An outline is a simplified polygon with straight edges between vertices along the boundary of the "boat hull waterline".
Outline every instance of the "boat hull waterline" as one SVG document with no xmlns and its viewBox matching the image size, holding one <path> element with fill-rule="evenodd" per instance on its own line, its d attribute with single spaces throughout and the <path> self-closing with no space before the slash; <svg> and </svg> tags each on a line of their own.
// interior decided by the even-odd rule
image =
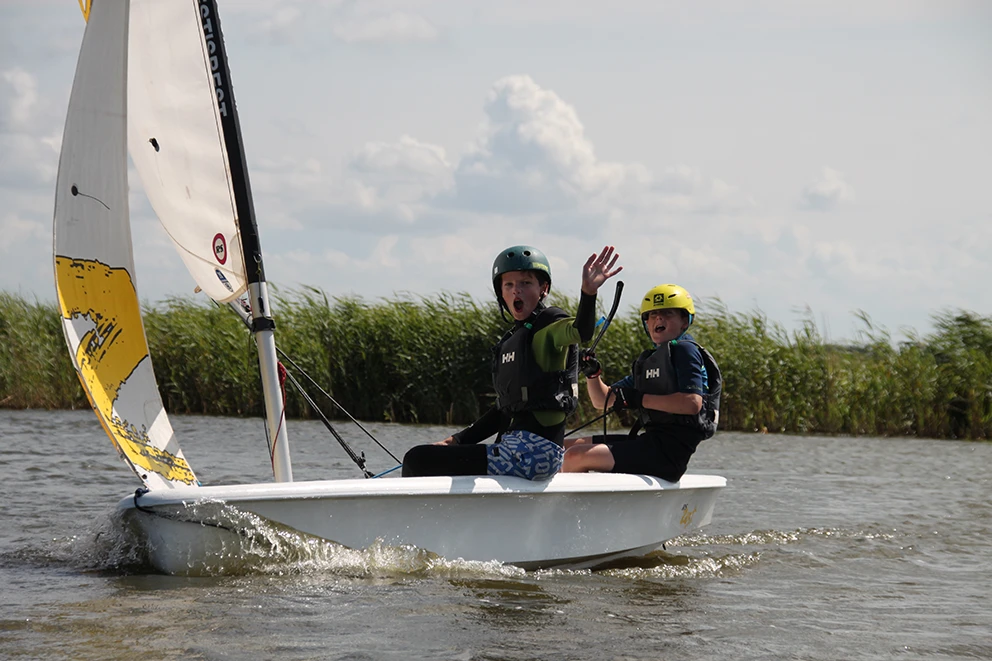
<svg viewBox="0 0 992 661">
<path fill-rule="evenodd" d="M 169 574 L 212 573 L 225 565 L 223 559 L 241 557 L 241 545 L 247 540 L 243 524 L 232 519 L 231 512 L 254 515 L 279 526 L 358 550 L 377 544 L 420 547 L 451 560 L 496 561 L 529 569 L 557 567 L 575 569 L 593 567 L 619 558 L 644 556 L 673 538 L 701 528 L 711 521 L 718 493 L 726 484 L 725 477 L 687 474 L 676 484 L 645 475 L 592 474 L 560 474 L 544 482 L 504 476 L 425 477 L 375 480 L 356 479 L 197 487 L 150 491 L 141 496 L 124 498 L 118 506 L 130 528 L 143 537 L 151 564 L 157 570 Z"/>
</svg>

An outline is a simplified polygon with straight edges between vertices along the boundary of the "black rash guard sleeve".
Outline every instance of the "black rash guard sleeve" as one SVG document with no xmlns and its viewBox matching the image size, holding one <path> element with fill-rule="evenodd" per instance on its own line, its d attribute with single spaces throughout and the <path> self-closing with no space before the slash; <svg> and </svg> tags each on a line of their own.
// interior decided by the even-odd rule
<svg viewBox="0 0 992 661">
<path fill-rule="evenodd" d="M 595 331 L 596 321 L 596 294 L 590 295 L 582 292 L 580 296 L 580 300 L 573 325 L 578 329 L 582 343 L 588 343 L 593 337 Z"/>
<path fill-rule="evenodd" d="M 496 434 L 499 430 L 503 415 L 493 406 L 475 422 L 467 428 L 452 435 L 457 444 L 476 444 Z"/>
</svg>

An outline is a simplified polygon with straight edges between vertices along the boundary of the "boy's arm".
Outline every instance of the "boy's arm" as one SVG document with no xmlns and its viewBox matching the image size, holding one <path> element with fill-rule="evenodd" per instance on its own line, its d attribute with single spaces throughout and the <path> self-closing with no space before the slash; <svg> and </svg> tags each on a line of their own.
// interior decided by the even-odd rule
<svg viewBox="0 0 992 661">
<path fill-rule="evenodd" d="M 644 394 L 641 403 L 642 407 L 674 414 L 693 415 L 698 414 L 702 407 L 703 400 L 701 395 L 694 393 L 684 393 L 680 392 L 666 395 L 660 395 Z"/>
<path fill-rule="evenodd" d="M 633 387 L 633 379 L 629 375 L 617 382 L 611 387 L 602 381 L 602 372 L 597 377 L 587 377 L 586 382 L 587 390 L 592 404 L 598 410 L 604 410 L 613 402 L 612 387 Z"/>
<path fill-rule="evenodd" d="M 498 430 L 502 414 L 494 407 L 492 407 L 470 426 L 452 435 L 453 444 L 476 444 L 496 434 Z"/>
<path fill-rule="evenodd" d="M 601 285 L 622 270 L 622 266 L 614 268 L 619 257 L 614 251 L 613 246 L 605 246 L 599 254 L 593 253 L 587 260 L 583 267 L 581 291 L 581 295 L 574 325 L 579 330 L 580 342 L 585 343 L 592 339 L 595 328 L 596 313 L 595 309 L 596 295 Z"/>
<path fill-rule="evenodd" d="M 588 294 L 583 291 L 580 296 L 580 299 L 575 318 L 572 324 L 578 331 L 579 342 L 583 343 L 588 343 L 592 338 L 595 331 L 596 323 L 596 303 L 597 295 L 594 293 Z"/>
<path fill-rule="evenodd" d="M 687 343 L 678 343 L 673 349 L 673 355 L 679 387 L 679 392 L 667 395 L 644 395 L 642 402 L 643 407 L 675 414 L 692 415 L 698 414 L 703 405 L 703 394 L 705 394 L 704 379 L 705 368 L 700 351 L 694 345 Z"/>
<path fill-rule="evenodd" d="M 586 380 L 587 393 L 593 406 L 598 410 L 604 410 L 606 402 L 610 394 L 610 388 L 602 381 L 601 373 L 594 377 L 587 377 Z"/>
</svg>

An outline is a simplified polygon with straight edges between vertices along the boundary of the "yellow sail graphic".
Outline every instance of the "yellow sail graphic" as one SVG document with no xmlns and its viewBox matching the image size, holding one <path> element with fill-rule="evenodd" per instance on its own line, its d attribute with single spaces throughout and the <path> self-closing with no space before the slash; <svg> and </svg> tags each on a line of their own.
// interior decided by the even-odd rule
<svg viewBox="0 0 992 661">
<path fill-rule="evenodd" d="M 81 10 L 83 14 L 84 20 L 88 22 L 92 5 L 92 0 L 79 0 L 80 11 Z"/>
<path fill-rule="evenodd" d="M 161 475 L 165 480 L 192 484 L 197 481 L 185 458 L 154 447 L 144 426 L 140 429 L 115 413 L 115 404 L 121 391 L 142 362 L 150 360 L 134 286 L 127 269 L 110 267 L 98 261 L 56 256 L 56 275 L 61 313 L 65 321 L 84 320 L 93 327 L 81 336 L 74 358 L 84 389 L 116 447 L 137 470 L 141 469 Z"/>
</svg>

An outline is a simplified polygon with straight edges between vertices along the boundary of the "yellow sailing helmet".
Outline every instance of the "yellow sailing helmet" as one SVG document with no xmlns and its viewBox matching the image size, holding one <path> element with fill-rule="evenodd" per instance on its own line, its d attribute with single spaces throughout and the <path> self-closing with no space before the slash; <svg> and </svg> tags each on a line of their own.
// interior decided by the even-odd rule
<svg viewBox="0 0 992 661">
<path fill-rule="evenodd" d="M 690 326 L 694 318 L 695 312 L 692 296 L 683 288 L 674 284 L 662 284 L 653 288 L 646 293 L 641 301 L 640 310 L 642 320 L 646 320 L 649 312 L 662 309 L 683 309 L 688 312 Z"/>
</svg>

